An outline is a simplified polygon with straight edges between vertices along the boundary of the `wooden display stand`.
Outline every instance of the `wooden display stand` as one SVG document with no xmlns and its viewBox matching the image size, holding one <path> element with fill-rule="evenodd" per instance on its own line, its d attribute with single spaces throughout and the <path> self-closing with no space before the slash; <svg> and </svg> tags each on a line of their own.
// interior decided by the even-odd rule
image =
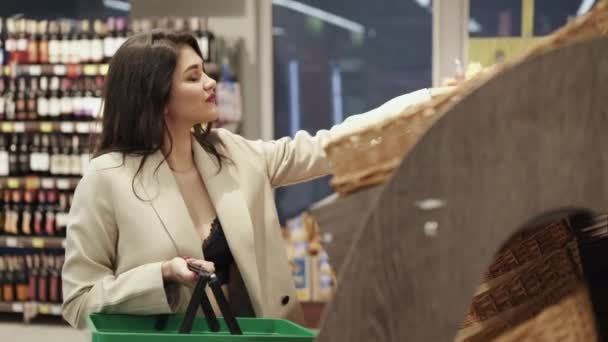
<svg viewBox="0 0 608 342">
<path fill-rule="evenodd" d="M 324 232 L 333 226 L 336 248 L 326 247 L 331 259 L 337 253 L 344 262 L 334 266 L 339 276 L 337 293 L 327 306 L 318 341 L 452 341 L 464 317 L 472 295 L 496 252 L 516 232 L 532 223 L 556 218 L 556 212 L 577 214 L 606 212 L 608 204 L 608 159 L 606 150 L 608 142 L 608 39 L 600 38 L 563 47 L 529 59 L 492 79 L 446 110 L 446 114 L 420 140 L 386 184 L 340 199 L 313 212 Z M 589 282 L 596 312 L 601 311 L 594 297 L 594 282 Z"/>
</svg>

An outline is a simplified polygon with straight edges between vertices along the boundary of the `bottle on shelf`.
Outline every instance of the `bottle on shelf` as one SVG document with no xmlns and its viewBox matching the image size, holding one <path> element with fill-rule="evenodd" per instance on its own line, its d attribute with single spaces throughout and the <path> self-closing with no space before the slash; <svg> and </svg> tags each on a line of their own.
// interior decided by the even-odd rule
<svg viewBox="0 0 608 342">
<path fill-rule="evenodd" d="M 71 174 L 71 162 L 70 151 L 71 149 L 70 138 L 69 136 L 59 135 L 59 140 L 60 150 L 58 172 L 59 175 L 66 176 Z"/>
<path fill-rule="evenodd" d="M 39 89 L 37 93 L 37 112 L 39 120 L 43 121 L 48 119 L 49 113 L 49 101 L 48 97 L 49 95 L 48 78 L 44 76 L 40 78 L 40 85 Z"/>
<path fill-rule="evenodd" d="M 70 31 L 69 38 L 64 38 L 69 40 L 68 46 L 69 46 L 68 52 L 69 56 L 69 62 L 75 64 L 80 63 L 80 27 L 77 26 L 72 28 Z"/>
<path fill-rule="evenodd" d="M 26 104 L 27 120 L 34 121 L 38 119 L 37 101 L 38 89 L 38 77 L 30 77 L 30 84 L 26 91 L 25 98 L 26 96 Z"/>
<path fill-rule="evenodd" d="M 38 23 L 37 31 L 39 39 L 38 44 L 38 55 L 39 63 L 44 64 L 49 63 L 49 44 L 48 25 L 48 21 L 43 20 Z"/>
<path fill-rule="evenodd" d="M 62 167 L 61 162 L 60 153 L 60 149 L 57 135 L 51 135 L 50 138 L 50 171 L 49 169 L 51 175 L 60 175 Z"/>
<path fill-rule="evenodd" d="M 38 256 L 29 254 L 26 256 L 26 260 L 28 271 L 28 300 L 32 301 L 36 301 L 37 295 L 37 286 L 38 268 L 35 261 Z"/>
<path fill-rule="evenodd" d="M 64 78 L 62 83 L 61 88 L 62 97 L 61 97 L 60 121 L 68 121 L 73 120 L 74 109 L 73 108 L 73 100 L 71 88 L 72 88 L 72 82 L 68 77 Z"/>
<path fill-rule="evenodd" d="M 24 200 L 25 204 L 23 207 L 23 212 L 21 213 L 22 217 L 21 224 L 21 233 L 28 236 L 32 235 L 33 215 L 33 190 L 25 190 L 24 193 Z"/>
<path fill-rule="evenodd" d="M 105 38 L 104 26 L 102 20 L 96 19 L 93 24 L 93 37 L 90 44 L 91 58 L 91 62 L 96 63 L 102 63 L 104 56 L 104 46 L 103 42 Z"/>
<path fill-rule="evenodd" d="M 59 63 L 61 59 L 61 43 L 59 37 L 59 29 L 57 21 L 50 21 L 48 25 L 49 38 L 48 45 L 48 54 L 49 58 L 48 59 L 49 63 L 54 64 Z"/>
<path fill-rule="evenodd" d="M 4 190 L 0 189 L 0 235 L 3 235 L 4 233 L 5 216 L 4 205 L 5 205 L 4 200 L 4 192 L 9 190 Z M 1 285 L 0 283 L 0 287 L 1 289 Z M 1 294 L 0 296 L 1 298 Z"/>
<path fill-rule="evenodd" d="M 38 199 L 37 200 L 37 204 L 36 208 L 34 212 L 34 222 L 33 229 L 34 235 L 38 236 L 42 236 L 43 234 L 45 219 L 46 196 L 44 191 L 40 190 L 37 194 Z"/>
<path fill-rule="evenodd" d="M 50 93 L 48 103 L 49 103 L 48 110 L 49 108 L 48 114 L 48 118 L 54 121 L 58 120 L 61 113 L 60 90 L 60 80 L 58 76 L 53 76 L 50 81 Z"/>
<path fill-rule="evenodd" d="M 70 138 L 72 139 L 71 149 L 69 157 L 69 166 L 70 170 L 69 174 L 75 176 L 82 175 L 81 152 L 80 154 L 80 139 L 78 135 L 74 135 Z"/>
<path fill-rule="evenodd" d="M 6 21 L 6 26 L 5 57 L 5 64 L 9 64 L 18 62 L 17 55 L 18 57 L 17 48 L 17 43 L 18 39 L 16 29 L 15 19 L 8 18 Z"/>
<path fill-rule="evenodd" d="M 17 79 L 17 90 L 15 96 L 15 116 L 16 120 L 23 121 L 27 119 L 26 100 L 25 91 L 26 85 L 25 78 L 21 77 Z"/>
<path fill-rule="evenodd" d="M 43 254 L 41 257 L 41 265 L 40 269 L 38 273 L 38 281 L 37 288 L 38 292 L 37 295 L 37 300 L 44 303 L 48 302 L 48 282 L 47 284 L 48 276 L 48 267 L 47 256 Z"/>
<path fill-rule="evenodd" d="M 3 18 L 0 18 L 0 66 L 4 65 L 6 61 L 5 57 L 6 53 L 5 45 L 4 26 L 4 22 Z"/>
<path fill-rule="evenodd" d="M 104 62 L 108 63 L 114 54 L 114 49 L 116 36 L 116 32 L 115 17 L 109 17 L 106 24 L 107 26 L 106 35 L 103 41 L 104 49 L 103 47 L 104 53 Z"/>
<path fill-rule="evenodd" d="M 40 176 L 45 176 L 49 175 L 50 171 L 50 162 L 51 152 L 52 152 L 49 138 L 49 134 L 43 134 L 41 140 L 41 146 L 39 154 L 37 160 L 38 172 Z"/>
<path fill-rule="evenodd" d="M 70 37 L 72 29 L 72 24 L 70 20 L 65 19 L 59 21 L 59 29 L 58 38 L 59 42 L 58 61 L 59 63 L 66 64 L 71 63 L 75 58 L 74 54 L 72 41 Z"/>
<path fill-rule="evenodd" d="M 27 27 L 28 21 L 24 18 L 17 20 L 18 26 L 17 25 L 18 31 L 17 49 L 18 53 L 18 63 L 22 63 L 24 64 L 29 63 L 28 56 L 28 47 L 29 41 L 27 31 Z"/>
<path fill-rule="evenodd" d="M 15 301 L 14 277 L 12 257 L 5 257 L 6 267 L 4 273 L 4 282 L 2 291 L 3 293 L 3 301 L 10 302 Z"/>
<path fill-rule="evenodd" d="M 18 151 L 18 139 L 17 134 L 12 134 L 11 139 L 9 147 L 9 175 L 11 175 L 16 176 L 20 174 L 19 162 Z"/>
<path fill-rule="evenodd" d="M 6 118 L 6 114 L 5 107 L 6 107 L 5 103 L 6 103 L 5 99 L 6 85 L 6 81 L 4 77 L 0 75 L 0 122 L 4 121 Z M 1 55 L 1 50 L 0 53 Z"/>
<path fill-rule="evenodd" d="M 45 236 L 56 236 L 56 223 L 57 201 L 57 191 L 53 190 L 49 190 L 47 194 L 47 201 L 45 221 Z"/>
<path fill-rule="evenodd" d="M 7 137 L 4 135 L 0 135 L 0 177 L 4 177 L 9 175 L 9 150 L 8 146 Z"/>
<path fill-rule="evenodd" d="M 21 215 L 23 207 L 22 200 L 22 194 L 20 190 L 12 190 L 12 205 L 11 212 L 12 216 L 11 229 L 10 233 L 14 235 L 20 235 L 20 229 L 22 219 Z"/>
<path fill-rule="evenodd" d="M 91 59 L 92 40 L 90 24 L 89 20 L 85 19 L 80 22 L 79 48 L 79 63 L 90 63 L 92 58 Z"/>
<path fill-rule="evenodd" d="M 5 267 L 6 269 L 5 263 L 5 259 L 4 257 L 0 255 L 0 301 L 4 301 L 8 302 L 9 301 L 4 299 L 4 293 L 5 275 Z"/>
<path fill-rule="evenodd" d="M 30 172 L 30 155 L 28 149 L 29 142 L 27 133 L 20 135 L 19 153 L 18 158 L 20 175 L 27 176 Z"/>
<path fill-rule="evenodd" d="M 115 44 L 112 55 L 114 55 L 120 46 L 126 41 L 128 33 L 127 31 L 128 29 L 128 25 L 126 17 L 120 17 L 116 18 L 116 38 L 114 42 Z"/>
<path fill-rule="evenodd" d="M 15 114 L 16 109 L 15 98 L 17 92 L 16 85 L 16 81 L 13 77 L 8 79 L 8 88 L 5 93 L 4 99 L 5 111 L 5 119 L 8 121 L 12 121 L 16 119 L 15 117 L 16 113 Z"/>
<path fill-rule="evenodd" d="M 40 63 L 39 56 L 39 44 L 40 38 L 37 31 L 37 22 L 34 20 L 27 20 L 27 33 L 28 37 L 27 46 L 27 58 L 28 62 L 32 64 L 36 64 Z"/>
<path fill-rule="evenodd" d="M 16 288 L 16 299 L 20 302 L 24 302 L 28 300 L 28 281 L 27 270 L 25 266 L 25 259 L 22 255 L 17 258 L 16 256 L 15 280 Z"/>
</svg>

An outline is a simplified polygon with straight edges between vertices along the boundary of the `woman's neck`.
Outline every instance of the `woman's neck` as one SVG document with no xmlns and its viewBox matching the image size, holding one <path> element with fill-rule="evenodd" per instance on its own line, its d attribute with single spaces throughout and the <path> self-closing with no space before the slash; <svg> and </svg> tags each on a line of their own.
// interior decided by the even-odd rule
<svg viewBox="0 0 608 342">
<path fill-rule="evenodd" d="M 173 171 L 180 172 L 186 172 L 191 170 L 195 167 L 193 158 L 192 149 L 190 128 L 185 126 L 179 126 L 167 122 L 168 131 L 165 135 L 165 140 L 163 146 L 163 152 L 167 159 L 169 166 Z M 169 136 L 169 132 L 171 136 L 171 140 Z"/>
</svg>

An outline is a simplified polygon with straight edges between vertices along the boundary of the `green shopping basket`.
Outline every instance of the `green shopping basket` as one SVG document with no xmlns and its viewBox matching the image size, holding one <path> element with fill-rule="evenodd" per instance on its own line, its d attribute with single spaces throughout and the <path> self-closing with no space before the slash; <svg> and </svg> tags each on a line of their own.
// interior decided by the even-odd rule
<svg viewBox="0 0 608 342">
<path fill-rule="evenodd" d="M 224 342 L 258 342 L 262 341 L 283 342 L 311 342 L 316 337 L 316 333 L 287 320 L 263 318 L 235 318 L 232 313 L 215 275 L 204 271 L 193 265 L 189 265 L 192 271 L 198 273 L 199 277 L 185 315 L 152 315 L 148 316 L 126 315 L 93 314 L 88 317 L 87 323 L 92 335 L 92 342 L 157 342 L 188 341 L 207 342 L 211 341 Z M 224 317 L 216 318 L 205 291 L 208 283 Z M 199 303 L 205 315 L 205 319 L 195 319 Z"/>
</svg>

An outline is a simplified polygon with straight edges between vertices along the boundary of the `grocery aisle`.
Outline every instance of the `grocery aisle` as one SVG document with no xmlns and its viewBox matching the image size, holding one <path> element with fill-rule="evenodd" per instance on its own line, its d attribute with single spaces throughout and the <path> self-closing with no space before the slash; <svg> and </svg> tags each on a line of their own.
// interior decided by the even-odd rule
<svg viewBox="0 0 608 342">
<path fill-rule="evenodd" d="M 74 329 L 67 324 L 63 322 L 57 317 L 37 317 L 33 324 L 27 324 L 23 323 L 21 314 L 0 314 L 1 321 L 0 326 L 0 341 L 15 341 L 22 342 L 39 341 L 52 342 L 56 341 L 67 342 L 83 342 L 90 341 L 89 333 L 85 330 L 82 331 Z"/>
</svg>

